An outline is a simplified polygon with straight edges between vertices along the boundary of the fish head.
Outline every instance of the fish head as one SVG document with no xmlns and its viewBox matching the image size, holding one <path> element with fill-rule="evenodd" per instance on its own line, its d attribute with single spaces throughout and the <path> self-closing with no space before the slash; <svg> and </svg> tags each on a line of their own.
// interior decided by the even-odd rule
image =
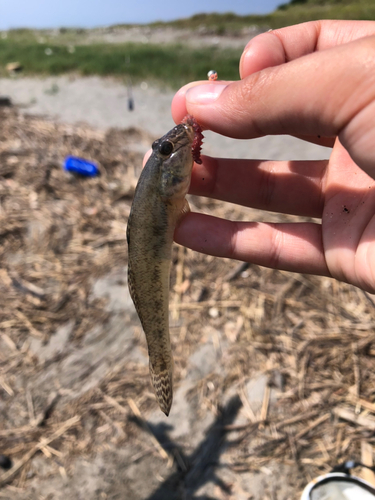
<svg viewBox="0 0 375 500">
<path fill-rule="evenodd" d="M 152 146 L 152 153 L 160 167 L 160 187 L 162 196 L 168 198 L 185 197 L 189 188 L 192 169 L 193 165 L 197 139 L 197 130 L 195 129 L 194 124 L 185 122 L 176 126 L 162 137 L 154 142 Z M 201 138 L 198 139 L 201 143 Z"/>
</svg>

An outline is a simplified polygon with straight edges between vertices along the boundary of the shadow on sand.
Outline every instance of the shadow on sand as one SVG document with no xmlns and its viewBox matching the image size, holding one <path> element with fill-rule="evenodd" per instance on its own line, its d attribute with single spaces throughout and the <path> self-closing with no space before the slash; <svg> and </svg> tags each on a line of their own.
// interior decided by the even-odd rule
<svg viewBox="0 0 375 500">
<path fill-rule="evenodd" d="M 226 441 L 226 433 L 225 426 L 230 425 L 235 419 L 242 404 L 238 396 L 233 396 L 220 411 L 216 419 L 208 429 L 204 438 L 191 454 L 186 455 L 181 447 L 167 436 L 171 426 L 163 423 L 155 425 L 147 423 L 163 448 L 174 457 L 177 469 L 167 477 L 159 487 L 146 500 L 216 500 L 206 495 L 200 496 L 194 495 L 205 483 L 212 482 L 229 494 L 231 488 L 216 475 L 216 470 L 219 465 L 219 458 L 224 448 Z M 134 416 L 133 421 L 141 426 L 138 419 Z"/>
</svg>

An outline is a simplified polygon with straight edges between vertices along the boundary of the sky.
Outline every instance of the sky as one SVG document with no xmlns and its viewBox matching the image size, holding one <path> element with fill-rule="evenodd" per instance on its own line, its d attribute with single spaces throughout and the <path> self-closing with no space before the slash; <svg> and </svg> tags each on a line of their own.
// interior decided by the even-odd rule
<svg viewBox="0 0 375 500">
<path fill-rule="evenodd" d="M 187 17 L 204 12 L 233 12 L 240 15 L 270 13 L 285 0 L 149 0 L 0 0 L 0 30 L 21 27 L 37 28 L 82 27 L 86 28 L 126 23 L 147 23 L 159 20 L 166 21 Z"/>
</svg>

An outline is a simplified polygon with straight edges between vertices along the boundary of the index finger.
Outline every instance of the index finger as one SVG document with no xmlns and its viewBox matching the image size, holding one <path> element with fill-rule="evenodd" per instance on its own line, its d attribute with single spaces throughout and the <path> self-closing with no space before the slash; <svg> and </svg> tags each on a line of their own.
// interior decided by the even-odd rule
<svg viewBox="0 0 375 500">
<path fill-rule="evenodd" d="M 277 66 L 311 53 L 324 50 L 368 36 L 375 34 L 375 21 L 340 21 L 324 20 L 308 22 L 267 32 L 254 37 L 245 48 L 240 61 L 240 74 L 242 78 L 268 67 Z"/>
</svg>

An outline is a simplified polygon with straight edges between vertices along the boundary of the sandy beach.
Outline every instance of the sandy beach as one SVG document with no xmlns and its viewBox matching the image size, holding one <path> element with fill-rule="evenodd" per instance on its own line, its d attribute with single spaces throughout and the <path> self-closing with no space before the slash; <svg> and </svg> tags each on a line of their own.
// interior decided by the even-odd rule
<svg viewBox="0 0 375 500">
<path fill-rule="evenodd" d="M 9 96 L 16 105 L 20 106 L 24 113 L 43 115 L 63 123 L 87 123 L 89 126 L 104 130 L 113 127 L 124 129 L 134 127 L 147 131 L 155 138 L 165 134 L 174 124 L 170 111 L 170 107 L 174 92 L 168 89 L 150 85 L 146 82 L 135 86 L 130 90 L 134 101 L 134 111 L 128 111 L 129 88 L 122 82 L 111 78 L 61 76 L 60 77 L 36 78 L 0 78 L 0 95 Z M 205 131 L 203 153 L 213 156 L 233 158 L 261 158 L 285 160 L 290 159 L 321 159 L 329 157 L 329 150 L 288 136 L 265 137 L 248 141 L 235 140 Z"/>
<path fill-rule="evenodd" d="M 329 278 L 308 278 L 251 266 L 243 269 L 237 262 L 216 259 L 175 247 L 171 297 L 171 334 L 176 363 L 176 387 L 172 411 L 168 421 L 156 406 L 149 382 L 146 344 L 127 287 L 125 230 L 137 174 L 152 140 L 166 133 L 174 125 L 169 111 L 174 92 L 144 83 L 133 87 L 134 111 L 128 109 L 129 89 L 119 80 L 63 76 L 59 77 L 0 79 L 0 95 L 10 97 L 16 108 L 4 110 L 3 145 L 4 168 L 1 188 L 5 246 L 0 286 L 4 324 L 16 325 L 0 343 L 8 373 L 1 384 L 8 392 L 4 403 L 0 399 L 0 410 L 8 427 L 20 428 L 23 445 L 15 444 L 4 432 L 2 447 L 13 457 L 26 457 L 22 476 L 3 489 L 9 500 L 119 499 L 140 500 L 222 499 L 289 500 L 307 481 L 289 450 L 290 435 L 282 430 L 290 415 L 290 404 L 302 418 L 292 429 L 297 438 L 304 431 L 305 419 L 316 417 L 314 402 L 304 392 L 315 383 L 316 372 L 307 373 L 300 382 L 300 357 L 311 338 L 318 340 L 325 323 L 329 332 L 351 314 L 352 321 L 362 321 L 370 305 L 345 285 L 337 285 L 332 293 Z M 236 141 L 206 131 L 203 152 L 210 155 L 236 158 L 303 159 L 328 158 L 329 150 L 286 136 Z M 76 151 L 100 160 L 106 175 L 85 181 L 68 175 L 60 169 L 63 156 Z M 191 208 L 238 220 L 279 220 L 278 215 L 194 198 Z M 335 427 L 327 421 L 330 392 L 311 392 L 324 409 L 325 434 L 335 435 Z M 45 433 L 52 438 L 60 428 L 69 436 L 40 450 L 38 443 Z M 321 428 L 312 423 L 311 449 L 320 457 Z M 342 335 L 342 347 L 350 361 L 351 340 Z M 322 363 L 326 374 L 325 350 L 318 348 L 315 363 Z M 281 427 L 262 429 L 267 416 Z M 301 393 L 301 402 L 294 394 L 295 386 Z M 352 333 L 352 323 L 342 325 Z M 347 297 L 360 303 L 355 308 Z M 342 390 L 350 391 L 349 381 Z M 342 315 L 345 304 L 351 307 Z"/>
</svg>

